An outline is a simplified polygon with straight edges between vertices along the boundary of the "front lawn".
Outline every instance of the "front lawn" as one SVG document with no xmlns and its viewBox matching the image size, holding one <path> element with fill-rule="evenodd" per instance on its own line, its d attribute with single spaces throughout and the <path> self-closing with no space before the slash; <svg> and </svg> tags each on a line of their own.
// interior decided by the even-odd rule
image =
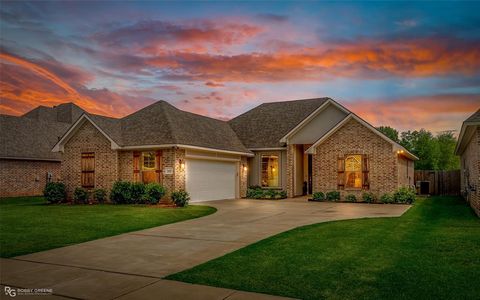
<svg viewBox="0 0 480 300">
<path fill-rule="evenodd" d="M 141 205 L 47 205 L 45 200 L 39 197 L 0 198 L 0 257 L 11 257 L 69 245 L 123 233 L 204 216 L 213 213 L 217 209 L 207 206 L 189 206 L 185 208 L 163 208 Z"/>
<path fill-rule="evenodd" d="M 452 197 L 436 197 L 428 199 L 419 199 L 412 208 L 399 218 L 386 218 L 351 220 L 316 224 L 295 229 L 267 239 L 188 270 L 166 277 L 174 280 L 307 299 L 479 299 L 480 257 L 480 221 L 463 200 Z"/>
</svg>

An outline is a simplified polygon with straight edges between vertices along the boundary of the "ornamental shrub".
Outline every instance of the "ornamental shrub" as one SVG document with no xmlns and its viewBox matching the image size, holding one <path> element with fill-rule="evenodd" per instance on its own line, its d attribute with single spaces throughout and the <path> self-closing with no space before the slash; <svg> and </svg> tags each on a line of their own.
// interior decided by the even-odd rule
<svg viewBox="0 0 480 300">
<path fill-rule="evenodd" d="M 50 182 L 46 184 L 46 185 L 43 192 L 45 198 L 49 203 L 53 204 L 58 203 L 65 202 L 67 197 L 66 192 L 66 188 L 64 184 L 60 182 Z"/>
<path fill-rule="evenodd" d="M 179 190 L 181 191 L 173 192 L 172 191 L 171 197 L 176 206 L 183 207 L 187 206 L 190 199 L 190 198 L 189 194 L 185 191 L 183 190 Z"/>
<path fill-rule="evenodd" d="M 88 203 L 89 195 L 88 191 L 85 189 L 81 187 L 77 187 L 74 191 L 73 198 L 74 196 L 74 202 L 77 204 L 86 204 Z"/>
<path fill-rule="evenodd" d="M 383 203 L 392 203 L 394 202 L 394 198 L 392 194 L 388 193 L 381 195 L 380 201 Z"/>
<path fill-rule="evenodd" d="M 410 204 L 414 202 L 415 201 L 416 193 L 414 189 L 406 187 L 400 187 L 394 194 L 393 196 L 396 203 L 403 203 Z"/>
<path fill-rule="evenodd" d="M 313 193 L 313 200 L 320 201 L 326 200 L 325 199 L 325 194 L 322 192 L 317 192 Z"/>
<path fill-rule="evenodd" d="M 375 196 L 372 192 L 363 192 L 362 195 L 362 200 L 367 203 L 372 203 L 376 201 Z"/>
<path fill-rule="evenodd" d="M 160 200 L 166 193 L 166 189 L 164 187 L 157 183 L 150 183 L 146 185 L 145 185 L 144 189 L 143 202 L 147 204 L 157 204 Z"/>
<path fill-rule="evenodd" d="M 93 193 L 93 197 L 95 201 L 101 204 L 103 204 L 105 202 L 106 198 L 106 194 L 107 194 L 106 190 L 102 189 L 95 189 Z"/>
<path fill-rule="evenodd" d="M 345 196 L 345 200 L 348 202 L 356 202 L 356 200 L 357 200 L 355 195 L 353 194 L 349 194 Z"/>
<path fill-rule="evenodd" d="M 110 199 L 113 203 L 118 204 L 123 204 L 130 203 L 130 202 L 132 198 L 131 188 L 132 184 L 130 182 L 122 181 L 118 181 L 114 183 L 110 193 Z"/>
<path fill-rule="evenodd" d="M 144 197 L 143 199 L 145 192 L 145 184 L 144 184 L 140 182 L 135 182 L 130 184 L 130 192 L 131 198 L 129 199 L 127 199 L 127 203 L 144 203 Z"/>
<path fill-rule="evenodd" d="M 326 199 L 329 201 L 336 201 L 340 200 L 340 192 L 338 191 L 331 191 L 326 193 Z"/>
</svg>

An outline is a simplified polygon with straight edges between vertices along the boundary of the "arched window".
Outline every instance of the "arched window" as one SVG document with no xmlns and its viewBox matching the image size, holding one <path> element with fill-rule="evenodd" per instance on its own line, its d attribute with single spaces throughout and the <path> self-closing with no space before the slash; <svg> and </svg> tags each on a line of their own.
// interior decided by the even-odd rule
<svg viewBox="0 0 480 300">
<path fill-rule="evenodd" d="M 348 155 L 345 159 L 345 188 L 350 189 L 362 189 L 362 155 Z"/>
</svg>

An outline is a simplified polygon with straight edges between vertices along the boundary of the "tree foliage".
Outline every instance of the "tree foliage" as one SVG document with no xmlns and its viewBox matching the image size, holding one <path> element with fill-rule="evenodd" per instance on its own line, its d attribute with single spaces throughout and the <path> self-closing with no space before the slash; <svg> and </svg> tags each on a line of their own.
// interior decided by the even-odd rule
<svg viewBox="0 0 480 300">
<path fill-rule="evenodd" d="M 419 158 L 419 160 L 415 162 L 415 169 L 424 170 L 452 170 L 459 169 L 460 167 L 459 157 L 454 154 L 455 146 L 457 141 L 452 131 L 439 132 L 435 137 L 431 132 L 424 129 L 412 131 L 406 131 L 399 134 L 397 130 L 388 126 L 382 126 L 377 128 L 380 131 L 393 140 L 397 142 Z"/>
<path fill-rule="evenodd" d="M 395 142 L 399 142 L 399 132 L 395 129 L 389 126 L 381 126 L 377 128 L 380 131 Z"/>
</svg>

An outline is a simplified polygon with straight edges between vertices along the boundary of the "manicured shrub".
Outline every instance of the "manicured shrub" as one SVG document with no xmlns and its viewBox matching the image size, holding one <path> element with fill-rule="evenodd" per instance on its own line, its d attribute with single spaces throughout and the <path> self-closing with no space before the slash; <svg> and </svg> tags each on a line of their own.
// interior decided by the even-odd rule
<svg viewBox="0 0 480 300">
<path fill-rule="evenodd" d="M 331 191 L 326 193 L 326 199 L 329 201 L 336 201 L 340 200 L 340 192 L 338 191 Z"/>
<path fill-rule="evenodd" d="M 248 198 L 259 199 L 282 199 L 287 198 L 287 194 L 286 192 L 282 190 L 268 189 L 262 189 L 261 187 L 257 186 L 252 186 L 247 189 L 246 197 Z"/>
<path fill-rule="evenodd" d="M 350 202 L 356 202 L 357 200 L 355 195 L 353 194 L 349 194 L 345 196 L 345 201 Z"/>
<path fill-rule="evenodd" d="M 268 190 L 264 190 L 263 195 L 263 197 L 261 198 L 267 199 L 271 199 L 275 197 L 276 193 L 276 191 L 271 189 L 266 189 Z"/>
<path fill-rule="evenodd" d="M 322 192 L 316 192 L 314 193 L 313 194 L 313 200 L 321 201 L 325 200 L 325 194 Z"/>
<path fill-rule="evenodd" d="M 383 203 L 392 203 L 394 202 L 394 198 L 392 194 L 388 193 L 381 195 L 380 201 Z"/>
<path fill-rule="evenodd" d="M 362 195 L 362 200 L 367 203 L 372 203 L 376 201 L 375 195 L 371 192 L 363 192 Z"/>
<path fill-rule="evenodd" d="M 157 204 L 160 200 L 166 193 L 166 189 L 164 187 L 157 183 L 150 183 L 146 185 L 145 186 L 144 190 L 143 199 L 144 203 L 151 204 Z"/>
<path fill-rule="evenodd" d="M 118 204 L 123 204 L 130 203 L 130 202 L 132 198 L 131 191 L 131 184 L 130 182 L 122 181 L 118 181 L 113 184 L 110 195 L 110 199 L 113 203 Z"/>
<path fill-rule="evenodd" d="M 74 196 L 74 202 L 78 204 L 86 204 L 88 203 L 89 195 L 88 191 L 85 189 L 81 187 L 77 187 L 74 191 L 73 198 Z"/>
<path fill-rule="evenodd" d="M 393 196 L 396 203 L 403 203 L 410 204 L 414 202 L 415 201 L 416 193 L 414 189 L 406 187 L 400 187 L 394 194 Z"/>
<path fill-rule="evenodd" d="M 145 193 L 145 184 L 144 184 L 140 182 L 135 182 L 130 184 L 130 193 L 131 197 L 132 198 L 128 199 L 127 203 L 144 203 L 144 199 L 143 197 Z"/>
<path fill-rule="evenodd" d="M 287 192 L 283 190 L 279 191 L 278 190 L 276 197 L 278 199 L 283 199 L 287 198 Z"/>
<path fill-rule="evenodd" d="M 93 193 L 93 197 L 95 201 L 101 204 L 103 204 L 105 202 L 106 198 L 106 194 L 107 194 L 106 190 L 102 189 L 95 189 Z"/>
<path fill-rule="evenodd" d="M 190 199 L 190 198 L 189 194 L 185 191 L 183 190 L 179 190 L 181 191 L 172 192 L 171 197 L 176 206 L 182 207 L 187 206 Z"/>
<path fill-rule="evenodd" d="M 60 182 L 50 182 L 46 184 L 46 185 L 43 192 L 45 199 L 50 203 L 58 203 L 65 202 L 67 197 L 66 192 L 66 188 L 64 184 Z"/>
</svg>

